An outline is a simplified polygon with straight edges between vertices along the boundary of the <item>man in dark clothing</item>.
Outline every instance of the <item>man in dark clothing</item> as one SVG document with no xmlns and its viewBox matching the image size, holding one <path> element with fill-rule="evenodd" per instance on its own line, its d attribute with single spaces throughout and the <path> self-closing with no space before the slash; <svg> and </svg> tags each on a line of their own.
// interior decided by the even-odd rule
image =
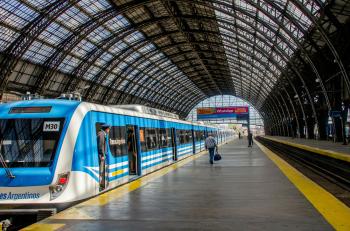
<svg viewBox="0 0 350 231">
<path fill-rule="evenodd" d="M 248 147 L 252 147 L 253 143 L 253 137 L 252 133 L 249 132 L 248 135 Z"/>
<path fill-rule="evenodd" d="M 101 126 L 101 130 L 98 132 L 97 137 L 98 150 L 99 162 L 99 167 L 100 179 L 99 177 L 100 191 L 101 191 L 105 189 L 107 185 L 106 178 L 106 159 L 108 144 L 108 137 L 110 129 L 110 126 L 107 124 L 102 124 Z"/>
<path fill-rule="evenodd" d="M 211 164 L 215 163 L 214 162 L 214 157 L 215 147 L 217 150 L 217 146 L 215 138 L 210 134 L 209 135 L 206 139 L 205 142 L 205 149 L 208 150 L 209 150 L 210 165 Z"/>
</svg>

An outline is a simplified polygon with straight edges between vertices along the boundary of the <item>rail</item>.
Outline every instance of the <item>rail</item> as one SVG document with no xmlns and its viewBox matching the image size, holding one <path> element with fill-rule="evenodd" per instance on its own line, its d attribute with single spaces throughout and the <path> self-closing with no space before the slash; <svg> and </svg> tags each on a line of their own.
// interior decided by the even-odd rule
<svg viewBox="0 0 350 231">
<path fill-rule="evenodd" d="M 291 146 L 275 141 L 261 137 L 257 137 L 256 140 L 280 156 L 284 159 L 288 158 L 306 168 L 344 189 L 345 190 L 350 192 L 350 163 L 345 161 L 322 155 L 303 149 Z"/>
</svg>

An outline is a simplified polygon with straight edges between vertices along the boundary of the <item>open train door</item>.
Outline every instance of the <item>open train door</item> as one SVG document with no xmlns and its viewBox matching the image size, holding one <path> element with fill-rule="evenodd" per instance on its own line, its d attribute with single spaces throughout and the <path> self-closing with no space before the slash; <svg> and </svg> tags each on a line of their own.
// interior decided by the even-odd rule
<svg viewBox="0 0 350 231">
<path fill-rule="evenodd" d="M 171 128 L 172 145 L 173 155 L 173 161 L 176 161 L 177 159 L 177 147 L 176 134 L 176 130 L 175 128 Z"/>
<path fill-rule="evenodd" d="M 138 130 L 137 126 L 131 125 L 126 125 L 126 132 L 127 130 L 126 138 L 128 154 L 129 164 L 129 175 L 133 175 L 135 176 L 139 175 L 139 171 L 140 171 L 139 167 L 139 163 L 138 158 L 139 160 L 139 154 L 138 139 L 137 134 Z"/>
<path fill-rule="evenodd" d="M 193 154 L 195 154 L 197 150 L 196 149 L 196 141 L 197 137 L 196 139 L 196 134 L 193 128 L 191 129 L 192 137 L 192 142 L 193 150 Z"/>
</svg>

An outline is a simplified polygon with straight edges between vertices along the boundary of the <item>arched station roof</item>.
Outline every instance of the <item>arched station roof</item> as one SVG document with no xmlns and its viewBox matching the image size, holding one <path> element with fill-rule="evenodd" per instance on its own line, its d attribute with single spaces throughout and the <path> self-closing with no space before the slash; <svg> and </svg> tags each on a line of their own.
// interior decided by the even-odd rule
<svg viewBox="0 0 350 231">
<path fill-rule="evenodd" d="M 317 58 L 317 54 L 322 52 L 343 80 L 344 86 L 350 87 L 347 68 L 332 37 L 336 33 L 346 24 L 350 13 L 349 1 L 317 0 L 213 0 L 209 1 L 199 0 L 59 0 L 1 0 L 0 5 L 0 84 L 1 94 L 12 91 L 37 93 L 49 96 L 57 96 L 63 92 L 81 91 L 86 100 L 106 104 L 138 103 L 149 105 L 177 113 L 185 117 L 196 104 L 208 97 L 227 94 L 234 95 L 246 100 L 262 112 L 263 116 L 274 113 L 273 122 L 280 121 L 288 117 L 297 116 L 298 107 L 302 108 L 302 99 L 310 100 L 314 97 L 307 87 L 317 79 L 321 86 L 326 106 L 330 107 L 329 99 L 323 82 L 326 77 L 320 72 L 322 64 Z M 283 104 L 284 109 L 277 109 Z M 315 111 L 314 104 L 310 110 Z M 305 114 L 307 110 L 299 109 Z"/>
</svg>

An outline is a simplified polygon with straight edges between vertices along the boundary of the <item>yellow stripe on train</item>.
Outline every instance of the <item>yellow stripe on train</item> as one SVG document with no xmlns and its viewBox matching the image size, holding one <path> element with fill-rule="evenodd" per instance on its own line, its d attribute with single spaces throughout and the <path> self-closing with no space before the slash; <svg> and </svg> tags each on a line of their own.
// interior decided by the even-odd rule
<svg viewBox="0 0 350 231">
<path fill-rule="evenodd" d="M 114 172 L 111 173 L 112 177 L 119 175 L 124 173 L 124 171 L 125 170 L 121 169 L 119 170 L 118 170 Z"/>
</svg>

